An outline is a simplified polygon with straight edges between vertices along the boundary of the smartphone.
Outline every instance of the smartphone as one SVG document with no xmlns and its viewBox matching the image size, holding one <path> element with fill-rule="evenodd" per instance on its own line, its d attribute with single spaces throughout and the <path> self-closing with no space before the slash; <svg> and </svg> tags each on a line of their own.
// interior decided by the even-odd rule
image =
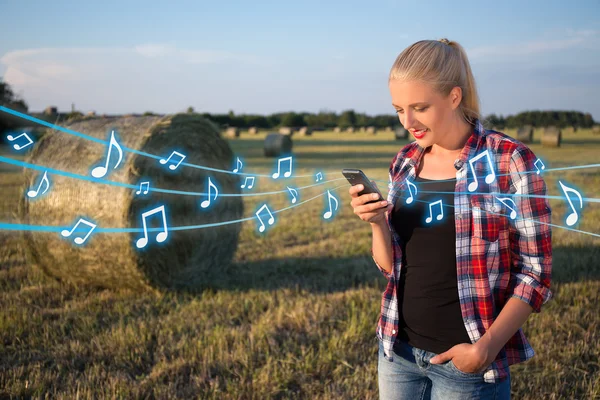
<svg viewBox="0 0 600 400">
<path fill-rule="evenodd" d="M 369 201 L 364 204 L 368 204 L 378 202 L 384 200 L 383 196 L 381 194 L 378 189 L 374 186 L 365 174 L 359 169 L 343 169 L 342 173 L 347 179 L 352 186 L 362 184 L 364 188 L 358 195 L 368 194 L 375 193 L 379 194 L 379 199 Z"/>
</svg>

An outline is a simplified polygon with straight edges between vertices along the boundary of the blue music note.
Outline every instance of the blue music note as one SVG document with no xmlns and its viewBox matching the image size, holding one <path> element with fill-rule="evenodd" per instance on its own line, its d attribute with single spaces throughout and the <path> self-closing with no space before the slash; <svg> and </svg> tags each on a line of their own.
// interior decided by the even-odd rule
<svg viewBox="0 0 600 400">
<path fill-rule="evenodd" d="M 239 172 L 239 170 L 240 172 L 243 166 L 243 164 L 239 158 L 238 156 L 237 159 L 237 164 L 236 168 L 232 171 L 235 173 Z"/>
<path fill-rule="evenodd" d="M 292 172 L 292 157 L 290 156 L 288 157 L 282 158 L 278 160 L 278 167 L 277 172 L 272 175 L 273 179 L 277 179 L 280 175 L 281 167 L 281 163 L 284 162 L 289 161 L 289 170 L 284 173 L 284 177 L 288 177 L 291 176 Z"/>
<path fill-rule="evenodd" d="M 545 168 L 545 166 L 543 162 L 538 158 L 534 164 L 537 170 L 536 173 L 539 175 L 541 171 L 537 164 L 540 163 L 541 165 L 541 170 L 544 170 Z"/>
<path fill-rule="evenodd" d="M 97 225 L 85 220 L 81 218 L 80 218 L 73 228 L 70 231 L 67 229 L 61 231 L 61 235 L 64 237 L 70 237 L 80 224 L 86 225 L 90 228 L 85 237 L 76 237 L 74 238 L 74 242 L 79 245 L 83 244 L 88 238 Z"/>
<path fill-rule="evenodd" d="M 568 192 L 574 193 L 579 199 L 580 205 L 580 210 L 582 207 L 582 197 L 578 191 L 572 188 L 568 187 L 564 185 L 559 180 L 559 183 L 571 207 L 573 211 L 567 216 L 566 222 L 568 226 L 573 226 L 578 220 L 578 214 L 568 194 Z"/>
<path fill-rule="evenodd" d="M 155 214 L 160 213 L 162 217 L 162 223 L 163 231 L 158 233 L 156 236 L 156 242 L 160 243 L 164 242 L 168 236 L 168 229 L 166 220 L 165 209 L 164 204 L 149 211 L 142 213 L 142 221 L 143 225 L 144 237 L 137 239 L 136 244 L 137 248 L 144 248 L 148 243 L 148 232 L 146 219 L 151 216 Z"/>
<path fill-rule="evenodd" d="M 406 200 L 406 204 L 410 204 L 414 201 L 414 197 L 412 197 L 417 194 L 417 188 L 415 184 L 411 182 L 407 179 L 406 182 L 408 186 L 409 190 L 409 196 Z M 411 190 L 411 186 L 414 187 L 414 195 L 413 194 Z"/>
<path fill-rule="evenodd" d="M 173 156 L 177 156 L 180 158 L 178 162 L 174 166 L 173 164 L 169 165 L 169 169 L 174 170 L 179 166 L 186 157 L 186 156 L 176 151 L 173 151 L 170 156 L 166 159 L 163 158 L 159 160 L 161 164 L 165 164 L 170 161 Z"/>
<path fill-rule="evenodd" d="M 270 217 L 268 221 L 268 225 L 273 225 L 275 220 L 273 215 L 266 204 L 265 204 L 255 213 L 261 225 L 259 228 L 259 230 L 261 233 L 265 231 L 266 228 L 264 223 L 261 218 L 260 214 L 265 208 L 268 213 Z"/>
<path fill-rule="evenodd" d="M 328 191 L 327 190 L 329 205 L 329 210 L 324 213 L 323 216 L 326 219 L 330 219 L 333 214 L 332 208 L 331 205 L 331 201 L 332 199 L 335 203 L 335 209 L 337 212 L 338 206 L 338 200 Z"/>
<path fill-rule="evenodd" d="M 432 210 L 432 206 L 439 204 L 440 208 L 440 212 L 436 217 L 436 218 L 438 221 L 442 219 L 443 217 L 443 207 L 442 200 L 438 200 L 434 202 L 429 204 L 429 210 L 430 216 L 426 218 L 426 223 L 430 223 L 432 221 L 433 217 Z"/>
<path fill-rule="evenodd" d="M 297 200 L 298 193 L 295 189 L 288 187 L 287 188 L 290 193 L 291 193 L 292 197 L 292 204 L 295 204 Z"/>
<path fill-rule="evenodd" d="M 478 180 L 474 168 L 473 164 L 481 158 L 486 157 L 489 167 L 489 171 L 485 178 L 485 183 L 489 184 L 493 182 L 495 178 L 495 173 L 492 162 L 491 157 L 488 150 L 486 150 L 481 153 L 469 161 L 470 168 L 473 175 L 474 181 L 468 185 L 468 190 L 471 192 L 475 191 L 478 187 Z"/>
<path fill-rule="evenodd" d="M 118 160 L 113 168 L 114 170 L 118 167 L 122 160 L 123 156 L 123 152 L 120 146 L 116 140 L 114 134 L 114 129 L 111 134 L 105 165 L 96 167 L 92 170 L 91 175 L 96 178 L 102 178 L 107 174 L 109 161 L 111 156 L 112 149 L 114 148 L 118 151 L 119 157 L 118 155 Z"/>
<path fill-rule="evenodd" d="M 316 175 L 316 182 L 317 182 L 323 179 L 322 173 L 320 172 L 319 171 Z"/>
<path fill-rule="evenodd" d="M 24 136 L 27 141 L 26 145 L 13 144 L 13 148 L 16 150 L 21 150 L 27 147 L 33 143 L 33 141 L 25 132 L 15 137 L 11 135 L 12 134 L 7 135 L 7 139 L 12 142 Z"/>
<path fill-rule="evenodd" d="M 512 199 L 508 198 L 500 198 L 496 197 L 496 199 L 500 201 L 503 204 L 509 209 L 511 210 L 510 217 L 510 218 L 514 220 L 515 219 L 517 214 L 516 209 L 516 204 Z M 513 205 L 513 207 L 510 206 L 505 202 L 508 201 L 512 203 Z"/>
<path fill-rule="evenodd" d="M 203 208 L 207 208 L 210 205 L 211 201 L 211 188 L 214 188 L 215 190 L 214 200 L 216 200 L 217 197 L 219 192 L 218 193 L 218 188 L 214 185 L 209 176 L 208 181 L 209 188 L 208 191 L 208 199 L 203 201 L 201 204 L 202 209 Z"/>
<path fill-rule="evenodd" d="M 145 187 L 143 194 L 145 195 L 148 193 L 149 189 L 149 182 L 147 181 L 145 182 L 141 182 L 140 185 L 140 189 L 136 191 L 136 195 L 138 195 L 142 193 L 142 189 Z"/>
<path fill-rule="evenodd" d="M 27 196 L 31 198 L 33 198 L 37 197 L 42 186 L 45 182 L 45 188 L 43 192 L 41 193 L 42 195 L 46 193 L 50 187 L 50 183 L 47 176 L 47 171 L 45 171 L 43 176 L 41 180 L 40 181 L 38 188 L 35 190 L 30 190 L 27 192 Z"/>
<path fill-rule="evenodd" d="M 241 186 L 241 188 L 246 188 L 248 181 L 251 181 L 247 188 L 250 189 L 252 189 L 255 181 L 255 177 L 246 177 L 244 182 Z"/>
</svg>

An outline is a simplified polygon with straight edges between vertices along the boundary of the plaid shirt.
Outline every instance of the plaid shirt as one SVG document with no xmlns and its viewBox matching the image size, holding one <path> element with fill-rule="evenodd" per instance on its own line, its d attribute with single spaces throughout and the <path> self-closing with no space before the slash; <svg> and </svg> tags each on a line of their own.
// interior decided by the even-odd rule
<svg viewBox="0 0 600 400">
<path fill-rule="evenodd" d="M 458 292 L 464 325 L 472 343 L 477 342 L 492 324 L 509 298 L 516 297 L 527 303 L 537 312 L 552 296 L 550 289 L 552 259 L 550 222 L 551 210 L 547 198 L 519 196 L 523 195 L 546 196 L 546 185 L 541 176 L 536 173 L 534 153 L 522 143 L 502 133 L 484 129 L 480 121 L 476 119 L 472 133 L 455 164 L 457 168 L 454 207 L 456 234 L 456 257 Z M 401 238 L 391 227 L 393 268 L 389 274 L 374 262 L 389 282 L 382 296 L 381 311 L 376 334 L 383 343 L 385 358 L 392 362 L 392 349 L 399 327 L 397 290 L 402 264 Z M 389 170 L 390 187 L 387 201 L 393 204 L 409 194 L 406 180 L 414 181 L 424 150 L 415 141 L 403 147 L 393 160 Z M 502 381 L 508 376 L 509 366 L 530 359 L 535 353 L 520 327 L 484 372 L 484 381 L 491 383 Z M 490 172 L 488 160 L 484 157 L 472 163 L 468 162 L 488 149 L 496 178 L 488 184 L 484 178 Z M 508 217 L 511 210 L 498 201 L 496 197 L 512 199 L 516 205 L 517 216 L 514 220 Z M 473 169 L 479 186 L 473 192 L 467 191 L 469 183 L 475 182 Z M 387 226 L 392 227 L 393 209 L 387 213 Z M 426 185 L 418 188 L 426 190 Z"/>
</svg>

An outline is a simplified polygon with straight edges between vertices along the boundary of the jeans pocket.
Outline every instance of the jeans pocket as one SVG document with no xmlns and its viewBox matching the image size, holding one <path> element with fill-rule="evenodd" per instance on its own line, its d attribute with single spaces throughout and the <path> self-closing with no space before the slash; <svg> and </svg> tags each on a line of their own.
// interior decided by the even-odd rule
<svg viewBox="0 0 600 400">
<path fill-rule="evenodd" d="M 451 360 L 448 361 L 448 365 L 452 371 L 459 375 L 459 376 L 472 377 L 481 377 L 482 373 L 475 372 L 475 373 L 468 372 L 464 372 L 458 369 L 451 359 Z"/>
</svg>

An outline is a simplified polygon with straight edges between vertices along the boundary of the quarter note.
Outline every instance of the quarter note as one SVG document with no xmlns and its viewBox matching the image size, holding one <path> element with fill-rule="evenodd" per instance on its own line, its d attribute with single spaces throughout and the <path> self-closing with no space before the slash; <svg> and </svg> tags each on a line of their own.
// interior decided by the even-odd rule
<svg viewBox="0 0 600 400">
<path fill-rule="evenodd" d="M 538 158 L 535 162 L 534 164 L 537 170 L 536 173 L 539 175 L 541 171 L 537 164 L 540 163 L 541 165 L 541 170 L 544 170 L 545 168 L 545 166 L 543 162 Z"/>
<path fill-rule="evenodd" d="M 105 165 L 96 167 L 92 170 L 91 175 L 96 178 L 102 178 L 107 174 L 109 161 L 110 161 L 112 149 L 115 148 L 118 152 L 118 160 L 113 168 L 114 170 L 118 167 L 122 160 L 123 152 L 120 146 L 116 140 L 114 134 L 114 129 L 111 134 Z"/>
<path fill-rule="evenodd" d="M 164 204 L 149 211 L 142 213 L 142 220 L 144 233 L 144 237 L 137 240 L 136 243 L 137 248 L 144 248 L 148 243 L 148 235 L 147 224 L 146 219 L 151 216 L 155 214 L 160 213 L 162 217 L 162 223 L 163 231 L 158 233 L 156 236 L 156 242 L 160 243 L 164 242 L 168 236 L 168 229 L 166 220 L 165 209 Z"/>
<path fill-rule="evenodd" d="M 511 210 L 510 217 L 510 218 L 514 220 L 515 219 L 517 214 L 516 209 L 516 205 L 514 201 L 512 199 L 508 198 L 500 198 L 496 197 L 496 199 L 500 201 L 503 204 L 509 209 Z M 513 205 L 513 207 L 510 206 L 505 202 L 508 201 L 512 203 Z"/>
<path fill-rule="evenodd" d="M 144 196 L 145 195 L 148 193 L 149 189 L 149 182 L 147 181 L 145 182 L 141 182 L 140 185 L 140 189 L 136 191 L 136 195 L 139 195 L 144 187 L 144 185 L 146 189 L 143 192 Z"/>
<path fill-rule="evenodd" d="M 475 170 L 473 164 L 481 158 L 486 157 L 489 167 L 489 171 L 485 178 L 485 183 L 489 184 L 493 182 L 495 178 L 495 173 L 492 162 L 490 154 L 488 150 L 485 150 L 475 157 L 469 161 L 470 168 L 473 175 L 474 181 L 468 184 L 468 190 L 471 192 L 475 191 L 478 187 L 478 181 Z"/>
<path fill-rule="evenodd" d="M 37 197 L 42 186 L 45 182 L 45 188 L 41 194 L 45 194 L 48 190 L 50 186 L 50 183 L 47 176 L 47 171 L 45 171 L 43 176 L 37 189 L 35 190 L 29 190 L 27 193 L 28 197 L 33 198 Z"/>
<path fill-rule="evenodd" d="M 163 165 L 170 161 L 173 156 L 176 156 L 180 158 L 178 162 L 174 165 L 173 164 L 169 165 L 169 169 L 174 170 L 179 166 L 186 157 L 186 156 L 176 151 L 173 151 L 170 156 L 166 159 L 163 158 L 158 161 Z M 176 161 L 171 161 L 174 162 Z"/>
<path fill-rule="evenodd" d="M 438 221 L 442 219 L 443 217 L 443 207 L 442 200 L 438 200 L 434 202 L 429 204 L 429 209 L 430 217 L 429 215 L 426 219 L 426 223 L 430 223 L 432 221 L 433 217 L 432 210 L 432 206 L 439 204 L 440 212 L 436 217 L 436 218 Z"/>
<path fill-rule="evenodd" d="M 289 161 L 289 170 L 284 173 L 284 177 L 288 177 L 291 176 L 292 170 L 292 157 L 290 156 L 288 157 L 282 158 L 278 160 L 278 167 L 277 172 L 272 175 L 273 179 L 277 179 L 280 175 L 281 167 L 281 163 L 284 162 Z"/>
<path fill-rule="evenodd" d="M 317 182 L 323 179 L 321 171 L 320 173 L 319 171 L 316 175 L 316 182 Z"/>
<path fill-rule="evenodd" d="M 15 137 L 11 135 L 7 135 L 7 139 L 12 142 L 24 136 L 27 141 L 28 142 L 26 144 L 22 145 L 16 144 L 18 143 L 13 144 L 13 148 L 16 150 L 21 150 L 27 147 L 33 143 L 32 139 L 25 132 Z"/>
<path fill-rule="evenodd" d="M 411 182 L 407 179 L 406 182 L 408 186 L 409 190 L 409 196 L 406 200 L 406 204 L 411 204 L 414 200 L 414 195 L 416 195 L 417 193 L 417 188 L 415 184 Z M 411 186 L 414 187 L 414 194 L 413 194 L 411 190 Z"/>
<path fill-rule="evenodd" d="M 74 238 L 74 242 L 79 245 L 83 244 L 88 238 L 97 225 L 85 220 L 85 219 L 80 218 L 73 228 L 70 231 L 67 229 L 61 231 L 61 235 L 64 237 L 70 237 L 80 224 L 86 225 L 90 228 L 86 235 L 83 238 L 79 236 Z"/>
<path fill-rule="evenodd" d="M 296 203 L 298 194 L 296 190 L 292 188 L 288 187 L 287 188 L 290 193 L 291 193 L 292 197 L 292 204 L 294 204 Z"/>
<path fill-rule="evenodd" d="M 250 189 L 252 189 L 255 181 L 255 177 L 246 177 L 244 182 L 241 186 L 241 188 L 245 188 L 249 180 L 251 181 L 247 188 Z"/>
<path fill-rule="evenodd" d="M 335 203 L 335 209 L 337 212 L 338 206 L 338 201 L 328 190 L 327 193 L 328 194 L 329 210 L 324 213 L 323 216 L 326 219 L 330 219 L 333 214 L 332 208 L 331 205 L 331 201 L 332 199 Z"/>
<path fill-rule="evenodd" d="M 583 204 L 582 197 L 578 191 L 572 188 L 568 187 L 564 185 L 559 180 L 559 183 L 571 207 L 573 211 L 567 216 L 566 222 L 568 226 L 573 226 L 578 220 L 578 214 L 568 194 L 568 192 L 574 193 L 579 199 L 580 204 L 579 208 L 581 209 Z"/>
<path fill-rule="evenodd" d="M 239 158 L 238 156 L 237 158 L 237 167 L 232 171 L 235 173 L 239 172 L 239 170 L 240 172 L 243 166 L 243 164 Z"/>
<path fill-rule="evenodd" d="M 263 209 L 266 209 L 270 217 L 268 221 L 268 225 L 273 225 L 274 221 L 274 217 L 266 204 L 265 204 L 255 213 L 261 225 L 259 228 L 259 230 L 261 233 L 265 231 L 266 228 L 264 223 L 260 215 Z"/>
<path fill-rule="evenodd" d="M 214 188 L 215 192 L 214 199 L 215 201 L 218 195 L 218 188 L 214 185 L 209 176 L 208 181 L 208 187 L 209 185 L 208 194 L 208 199 L 203 201 L 201 204 L 201 208 L 206 208 L 210 205 L 211 201 L 211 188 Z"/>
</svg>

